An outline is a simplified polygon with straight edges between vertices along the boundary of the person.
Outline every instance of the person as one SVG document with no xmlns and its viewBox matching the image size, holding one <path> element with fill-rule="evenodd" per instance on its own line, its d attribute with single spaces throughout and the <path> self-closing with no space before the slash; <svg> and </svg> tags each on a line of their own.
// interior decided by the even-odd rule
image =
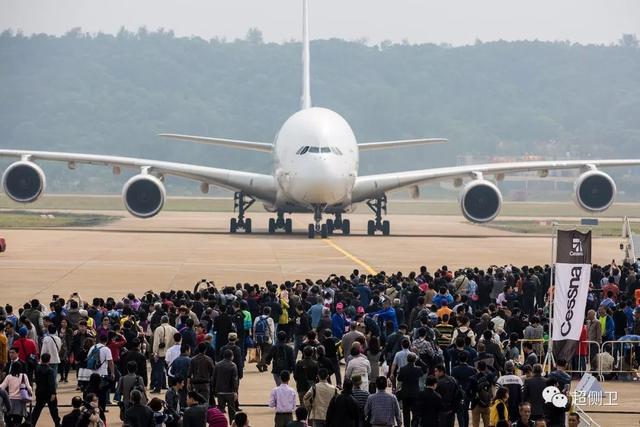
<svg viewBox="0 0 640 427">
<path fill-rule="evenodd" d="M 23 401 L 21 397 L 21 386 L 24 386 L 27 390 L 30 396 L 33 396 L 33 392 L 28 377 L 24 371 L 23 373 L 23 365 L 15 363 L 11 367 L 11 371 L 0 384 L 0 388 L 6 391 L 9 396 L 10 404 L 11 408 L 6 417 L 11 425 L 16 426 L 22 423 L 23 418 L 27 416 L 27 402 Z"/>
<path fill-rule="evenodd" d="M 52 419 L 56 427 L 60 426 L 60 419 L 58 411 L 56 388 L 56 381 L 57 375 L 49 365 L 51 358 L 50 353 L 43 353 L 41 356 L 41 363 L 36 369 L 34 374 L 36 390 L 35 394 L 36 402 L 31 415 L 31 422 L 36 425 L 44 406 L 48 407 Z"/>
<path fill-rule="evenodd" d="M 420 420 L 419 427 L 440 427 L 440 414 L 443 410 L 444 406 L 443 405 L 442 397 L 436 390 L 438 382 L 437 378 L 434 376 L 428 376 L 425 381 L 425 389 L 419 392 L 416 402 L 416 406 L 418 409 L 418 416 Z"/>
<path fill-rule="evenodd" d="M 219 410 L 225 413 L 225 407 L 228 407 L 229 419 L 234 417 L 236 410 L 236 405 L 235 403 L 238 398 L 238 393 L 239 381 L 237 368 L 233 361 L 233 352 L 227 348 L 223 355 L 223 360 L 215 365 L 213 377 L 213 390 L 215 390 Z"/>
<path fill-rule="evenodd" d="M 253 329 L 253 336 L 256 343 L 260 350 L 261 358 L 257 365 L 258 370 L 261 372 L 267 371 L 266 357 L 275 341 L 275 324 L 273 320 L 270 316 L 271 312 L 271 308 L 267 306 L 263 308 L 263 314 L 255 318 Z"/>
<path fill-rule="evenodd" d="M 81 414 L 81 410 L 83 403 L 83 399 L 79 396 L 74 396 L 71 401 L 72 411 L 63 417 L 61 423 L 61 427 L 76 427 Z"/>
<path fill-rule="evenodd" d="M 37 365 L 37 346 L 35 341 L 27 337 L 29 331 L 26 326 L 21 326 L 18 331 L 20 337 L 14 341 L 13 346 L 14 348 L 18 349 L 18 355 L 19 359 L 25 366 L 25 374 L 31 379 Z"/>
<path fill-rule="evenodd" d="M 181 341 L 182 335 L 178 332 L 176 332 L 173 337 L 174 339 L 174 345 L 168 348 L 165 354 L 165 366 L 170 368 L 172 364 L 180 355 L 181 353 Z M 169 369 L 167 368 L 167 372 Z"/>
<path fill-rule="evenodd" d="M 373 426 L 383 426 L 387 427 L 402 426 L 402 417 L 398 401 L 395 395 L 386 393 L 387 383 L 387 378 L 384 376 L 379 376 L 375 382 L 377 392 L 369 396 L 364 410 L 366 420 Z"/>
<path fill-rule="evenodd" d="M 558 387 L 562 393 L 566 393 L 569 391 L 571 383 L 571 377 L 566 371 L 567 361 L 563 359 L 556 359 L 556 370 L 549 373 L 548 378 L 552 378 L 556 380 L 558 384 Z"/>
<path fill-rule="evenodd" d="M 411 420 L 417 416 L 417 411 L 416 402 L 420 388 L 419 385 L 423 370 L 415 365 L 417 358 L 414 353 L 408 353 L 406 360 L 407 364 L 399 369 L 397 377 L 398 385 L 398 390 L 396 395 L 402 404 L 403 422 L 405 426 L 411 426 Z"/>
<path fill-rule="evenodd" d="M 132 400 L 130 396 L 132 391 L 136 390 L 140 392 L 144 395 L 145 390 L 144 381 L 137 373 L 137 366 L 135 361 L 129 361 L 126 366 L 127 373 L 119 378 L 117 388 L 118 393 L 121 397 L 121 407 L 124 414 L 130 407 Z"/>
<path fill-rule="evenodd" d="M 167 388 L 167 383 L 165 370 L 166 356 L 168 350 L 175 345 L 174 335 L 179 332 L 174 327 L 169 324 L 169 317 L 164 314 L 161 318 L 161 324 L 153 331 L 153 341 L 152 352 L 153 356 L 151 360 L 151 382 L 150 387 L 153 393 L 158 393 L 162 390 Z"/>
<path fill-rule="evenodd" d="M 296 362 L 294 373 L 294 378 L 296 382 L 296 389 L 299 396 L 299 400 L 302 405 L 303 400 L 306 393 L 312 386 L 315 382 L 318 374 L 319 365 L 313 358 L 313 348 L 308 346 L 303 349 L 303 355 L 302 359 Z"/>
<path fill-rule="evenodd" d="M 568 427 L 579 427 L 580 423 L 580 416 L 579 414 L 575 412 L 571 412 L 568 416 L 568 420 L 567 421 Z M 516 426 L 519 427 L 521 426 Z"/>
<path fill-rule="evenodd" d="M 369 359 L 365 355 L 361 353 L 357 347 L 352 347 L 350 350 L 351 359 L 349 361 L 346 366 L 345 373 L 345 379 L 351 379 L 353 375 L 359 375 L 362 379 L 363 385 L 362 387 L 366 389 L 368 388 L 369 380 L 368 381 L 371 371 L 371 365 Z"/>
<path fill-rule="evenodd" d="M 303 398 L 303 403 L 309 412 L 309 417 L 312 422 L 313 427 L 326 427 L 326 415 L 331 399 L 337 395 L 337 388 L 334 386 L 328 383 L 328 372 L 326 368 L 320 368 L 318 371 L 318 377 L 319 381 L 310 388 L 305 394 Z"/>
<path fill-rule="evenodd" d="M 368 389 L 362 389 L 362 379 L 360 375 L 354 375 L 351 379 L 353 385 L 353 389 L 352 394 L 358 406 L 359 414 L 359 419 L 360 421 L 359 426 L 362 427 L 365 425 L 364 413 L 364 409 L 367 401 L 370 394 Z"/>
<path fill-rule="evenodd" d="M 104 427 L 105 425 L 101 417 L 101 411 L 100 411 L 98 395 L 94 393 L 88 393 L 86 396 L 82 406 L 80 416 L 78 420 L 77 427 Z"/>
<path fill-rule="evenodd" d="M 550 427 L 565 427 L 565 421 L 566 413 L 570 411 L 571 407 L 571 396 L 568 396 L 567 400 L 567 404 L 563 407 L 558 407 L 552 402 L 545 402 L 544 407 L 544 417 Z M 555 378 L 548 378 L 546 381 L 546 387 L 560 387 L 560 385 Z"/>
<path fill-rule="evenodd" d="M 128 343 L 129 349 L 120 359 L 122 366 L 127 366 L 130 361 L 135 362 L 137 367 L 136 372 L 143 380 L 145 387 L 148 385 L 147 364 L 147 359 L 140 349 L 141 345 L 140 338 L 134 338 Z"/>
<path fill-rule="evenodd" d="M 204 397 L 208 403 L 209 402 L 211 392 L 210 387 L 215 367 L 213 360 L 205 354 L 207 346 L 207 343 L 202 342 L 197 345 L 196 355 L 191 360 L 188 370 L 188 388 L 194 390 Z"/>
<path fill-rule="evenodd" d="M 54 383 L 57 387 L 57 381 L 58 369 L 61 362 L 60 356 L 63 346 L 62 341 L 58 335 L 56 326 L 53 323 L 47 326 L 47 334 L 42 338 L 42 342 L 40 354 L 40 358 L 45 353 L 49 354 L 50 361 L 48 363 L 49 368 L 51 369 L 55 376 Z"/>
<path fill-rule="evenodd" d="M 335 377 L 336 384 L 338 385 L 342 383 L 342 379 L 339 359 L 337 347 L 337 343 L 341 341 L 333 337 L 331 329 L 325 329 L 322 339 L 321 344 L 324 349 L 326 357 L 331 363 L 331 370 Z"/>
<path fill-rule="evenodd" d="M 244 412 L 237 412 L 234 417 L 231 427 L 250 427 L 248 417 L 246 413 Z M 209 423 L 209 427 L 215 427 L 210 424 Z M 227 427 L 222 425 L 219 427 Z"/>
<path fill-rule="evenodd" d="M 468 385 L 467 392 L 470 400 L 472 413 L 472 423 L 474 427 L 479 427 L 481 418 L 484 427 L 490 426 L 490 410 L 494 397 L 493 389 L 494 385 L 493 375 L 488 371 L 486 363 L 483 361 L 478 362 L 478 371 L 475 375 L 471 377 Z"/>
<path fill-rule="evenodd" d="M 227 419 L 223 412 L 219 410 L 216 406 L 210 406 L 207 410 L 206 417 L 207 423 L 207 427 L 227 427 L 228 425 Z M 236 418 L 239 414 L 243 414 L 240 412 L 236 413 Z"/>
<path fill-rule="evenodd" d="M 272 365 L 272 374 L 277 387 L 280 385 L 281 377 L 281 372 L 284 371 L 292 372 L 295 368 L 295 362 L 293 349 L 287 344 L 287 333 L 284 331 L 279 331 L 277 335 L 277 341 L 276 345 L 272 346 L 265 358 L 265 363 Z"/>
<path fill-rule="evenodd" d="M 169 415 L 165 413 L 164 408 L 164 402 L 160 399 L 158 397 L 154 397 L 149 401 L 148 406 L 153 412 L 153 419 L 154 427 L 165 427 L 166 423 L 169 419 Z"/>
<path fill-rule="evenodd" d="M 152 409 L 143 403 L 143 396 L 141 392 L 137 390 L 133 390 L 130 394 L 130 404 L 125 413 L 124 425 L 131 427 L 155 427 L 154 413 Z"/>
<path fill-rule="evenodd" d="M 182 417 L 183 409 L 187 407 L 186 399 L 185 379 L 178 377 L 169 379 L 169 388 L 165 395 L 166 411 L 170 417 L 170 422 L 167 423 L 167 427 L 173 427 L 179 425 Z"/>
<path fill-rule="evenodd" d="M 470 401 L 473 396 L 470 396 L 468 392 L 470 382 L 472 377 L 478 372 L 467 363 L 470 355 L 466 352 L 460 352 L 457 357 L 459 364 L 451 369 L 451 376 L 457 381 L 464 393 L 464 398 L 462 404 L 456 414 L 459 427 L 467 427 L 469 423 L 469 409 Z"/>
<path fill-rule="evenodd" d="M 329 404 L 326 416 L 326 427 L 359 427 L 360 419 L 360 412 L 358 404 L 352 394 L 353 388 L 353 384 L 351 380 L 345 379 L 343 386 L 342 393 L 332 398 Z"/>
<path fill-rule="evenodd" d="M 228 342 L 220 351 L 220 361 L 225 350 L 230 349 L 233 353 L 233 361 L 236 366 L 238 370 L 238 376 L 240 380 L 243 378 L 244 366 L 244 354 L 242 348 L 238 343 L 239 338 L 238 334 L 234 332 L 230 332 L 228 335 Z M 207 335 L 205 338 L 205 343 L 206 343 L 211 335 Z M 211 348 L 209 344 L 208 348 Z"/>
<path fill-rule="evenodd" d="M 168 376 L 173 377 L 188 378 L 189 371 L 189 367 L 191 363 L 190 352 L 191 352 L 190 347 L 187 343 L 182 343 L 180 346 L 180 355 L 176 359 L 172 361 L 168 367 Z"/>
<path fill-rule="evenodd" d="M 206 400 L 198 393 L 194 391 L 189 391 L 187 395 L 187 403 L 188 407 L 183 414 L 183 420 L 182 427 L 204 427 L 206 423 L 207 411 L 207 407 L 205 406 Z"/>
<path fill-rule="evenodd" d="M 438 380 L 438 384 L 436 390 L 440 395 L 442 397 L 443 407 L 439 414 L 440 424 L 443 427 L 453 427 L 455 420 L 455 414 L 459 409 L 463 396 L 458 384 L 454 378 L 446 374 L 446 370 L 444 365 L 440 364 L 435 367 L 435 375 Z"/>
<path fill-rule="evenodd" d="M 357 330 L 357 325 L 358 325 L 356 321 L 352 321 L 349 328 L 349 332 L 343 335 L 341 340 L 343 352 L 344 352 L 345 356 L 350 353 L 352 347 L 354 342 L 358 340 L 366 339 L 365 335 L 361 332 Z"/>
<path fill-rule="evenodd" d="M 90 374 L 98 374 L 104 384 L 108 384 L 110 381 L 115 381 L 115 368 L 111 351 L 107 346 L 108 336 L 102 336 L 99 343 L 94 344 L 89 350 L 87 358 L 87 368 L 90 372 Z M 100 392 L 99 399 L 100 403 L 109 401 L 108 400 L 109 387 L 101 387 Z"/>
<path fill-rule="evenodd" d="M 280 384 L 271 390 L 268 406 L 275 409 L 274 426 L 277 427 L 286 427 L 293 419 L 293 413 L 296 408 L 296 404 L 297 394 L 295 390 L 289 386 L 290 376 L 290 372 L 286 370 L 282 370 L 280 373 Z"/>
<path fill-rule="evenodd" d="M 507 401 L 509 397 L 509 392 L 507 388 L 501 387 L 496 390 L 495 398 L 491 406 L 490 413 L 490 421 L 489 425 L 496 427 L 509 426 L 509 418 Z"/>
<path fill-rule="evenodd" d="M 296 420 L 294 421 L 289 422 L 286 427 L 308 427 L 307 423 L 306 421 L 308 417 L 308 413 L 307 409 L 303 406 L 299 406 L 295 411 Z"/>
<path fill-rule="evenodd" d="M 539 364 L 535 364 L 533 367 L 533 374 L 531 378 L 525 379 L 523 389 L 523 401 L 527 401 L 531 403 L 531 419 L 535 421 L 544 417 L 544 401 L 542 395 L 543 390 L 546 386 L 546 382 L 542 375 L 543 367 Z"/>
<path fill-rule="evenodd" d="M 505 374 L 498 378 L 497 383 L 498 386 L 507 388 L 509 391 L 509 397 L 507 402 L 508 412 L 512 423 L 517 421 L 520 414 L 520 404 L 522 401 L 522 396 L 523 380 L 518 376 L 514 374 L 515 370 L 515 363 L 510 360 L 505 363 Z M 529 405 L 528 412 L 530 414 L 526 417 L 530 416 L 531 409 Z"/>
<path fill-rule="evenodd" d="M 512 423 L 510 427 L 535 427 L 535 421 L 530 419 L 531 415 L 531 404 L 528 402 L 520 402 L 518 409 L 518 415 L 517 420 Z"/>
</svg>

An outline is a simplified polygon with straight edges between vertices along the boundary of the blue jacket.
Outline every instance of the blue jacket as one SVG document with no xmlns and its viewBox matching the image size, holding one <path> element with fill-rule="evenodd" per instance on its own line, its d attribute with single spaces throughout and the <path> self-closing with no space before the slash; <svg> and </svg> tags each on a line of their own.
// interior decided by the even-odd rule
<svg viewBox="0 0 640 427">
<path fill-rule="evenodd" d="M 443 294 L 438 293 L 437 295 L 433 297 L 433 304 L 435 304 L 438 308 L 442 307 L 443 302 L 446 301 L 448 306 L 449 306 L 450 308 L 453 303 L 453 297 L 449 294 L 441 295 Z"/>
<path fill-rule="evenodd" d="M 307 313 L 310 317 L 311 319 L 311 325 L 313 329 L 317 328 L 319 324 L 321 319 L 324 306 L 320 303 L 318 303 L 310 307 Z"/>
<path fill-rule="evenodd" d="M 345 315 L 343 314 L 334 313 L 332 316 L 332 332 L 334 337 L 341 339 L 344 333 L 345 329 L 347 320 Z"/>
<path fill-rule="evenodd" d="M 361 306 L 366 307 L 364 308 L 368 307 L 371 301 L 372 297 L 372 292 L 368 285 L 361 284 L 355 287 L 359 294 L 359 298 Z"/>
<path fill-rule="evenodd" d="M 395 310 L 391 307 L 377 312 L 370 313 L 371 316 L 378 316 L 378 322 L 385 322 L 390 319 L 393 323 L 393 330 L 396 331 L 398 330 L 398 325 L 397 318 Z"/>
</svg>

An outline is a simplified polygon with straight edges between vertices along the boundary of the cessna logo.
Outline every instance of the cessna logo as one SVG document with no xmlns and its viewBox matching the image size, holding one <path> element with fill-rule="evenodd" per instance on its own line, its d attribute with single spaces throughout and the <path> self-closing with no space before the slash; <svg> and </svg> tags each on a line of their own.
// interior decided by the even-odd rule
<svg viewBox="0 0 640 427">
<path fill-rule="evenodd" d="M 581 278 L 583 267 L 577 266 L 571 269 L 571 277 L 569 287 L 567 293 L 567 311 L 565 316 L 565 320 L 562 324 L 560 330 L 562 336 L 565 337 L 569 334 L 572 328 L 571 321 L 575 315 L 573 310 L 576 304 L 576 299 Z M 574 248 L 575 246 L 575 239 L 574 240 Z"/>
<path fill-rule="evenodd" d="M 583 246 L 581 240 L 578 238 L 573 238 L 572 243 L 572 249 L 569 253 L 570 256 L 584 256 Z"/>
</svg>

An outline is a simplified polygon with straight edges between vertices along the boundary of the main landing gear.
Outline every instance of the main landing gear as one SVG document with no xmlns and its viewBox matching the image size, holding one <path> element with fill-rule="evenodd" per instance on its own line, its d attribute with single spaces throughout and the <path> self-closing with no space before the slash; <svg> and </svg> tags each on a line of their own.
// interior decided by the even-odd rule
<svg viewBox="0 0 640 427">
<path fill-rule="evenodd" d="M 255 202 L 255 199 L 249 196 L 245 196 L 243 192 L 235 192 L 234 195 L 234 213 L 237 209 L 238 214 L 237 218 L 231 218 L 230 223 L 230 233 L 236 233 L 239 229 L 243 229 L 247 233 L 251 233 L 252 229 L 252 225 L 250 217 L 245 219 L 244 215 L 246 210 Z"/>
<path fill-rule="evenodd" d="M 374 235 L 376 231 L 381 231 L 383 235 L 388 236 L 390 233 L 390 222 L 387 220 L 382 221 L 382 215 L 387 213 L 387 199 L 386 195 L 381 195 L 383 196 L 377 198 L 371 199 L 366 202 L 367 206 L 374 212 L 375 216 L 375 220 L 369 220 L 367 224 L 367 235 Z"/>
<path fill-rule="evenodd" d="M 350 219 L 342 219 L 342 213 L 335 213 L 335 219 L 327 219 L 326 223 L 327 227 L 328 234 L 330 235 L 334 233 L 334 231 L 339 230 L 341 231 L 343 235 L 350 235 Z"/>
<path fill-rule="evenodd" d="M 292 221 L 290 218 L 284 219 L 284 212 L 277 212 L 277 218 L 269 218 L 268 228 L 269 234 L 274 234 L 278 230 L 284 230 L 286 234 L 292 234 Z"/>
</svg>

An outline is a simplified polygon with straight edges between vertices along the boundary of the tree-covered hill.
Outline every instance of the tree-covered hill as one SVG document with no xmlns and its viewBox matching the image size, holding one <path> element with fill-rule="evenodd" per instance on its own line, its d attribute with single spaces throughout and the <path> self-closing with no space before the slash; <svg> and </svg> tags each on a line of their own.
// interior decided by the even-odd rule
<svg viewBox="0 0 640 427">
<path fill-rule="evenodd" d="M 422 137 L 448 137 L 449 145 L 363 154 L 360 173 L 456 164 L 457 155 L 505 155 L 542 154 L 547 156 L 640 157 L 640 50 L 633 38 L 617 46 L 588 46 L 533 41 L 478 43 L 472 46 L 454 47 L 433 45 L 385 44 L 374 46 L 340 40 L 312 41 L 312 98 L 315 105 L 330 107 L 347 118 L 360 141 Z M 174 132 L 270 142 L 285 119 L 298 107 L 300 92 L 300 43 L 263 44 L 255 31 L 246 40 L 226 41 L 176 37 L 170 32 L 122 31 L 117 35 L 87 35 L 76 29 L 61 37 L 38 35 L 27 37 L 6 31 L 0 37 L 0 148 L 26 148 L 131 155 L 260 171 L 270 170 L 269 155 L 158 139 L 157 132 Z M 46 167 L 58 191 L 84 190 L 104 192 L 118 190 L 123 180 L 106 180 L 109 171 L 86 167 L 71 174 L 60 166 Z M 179 187 L 197 190 L 196 185 Z"/>
</svg>

